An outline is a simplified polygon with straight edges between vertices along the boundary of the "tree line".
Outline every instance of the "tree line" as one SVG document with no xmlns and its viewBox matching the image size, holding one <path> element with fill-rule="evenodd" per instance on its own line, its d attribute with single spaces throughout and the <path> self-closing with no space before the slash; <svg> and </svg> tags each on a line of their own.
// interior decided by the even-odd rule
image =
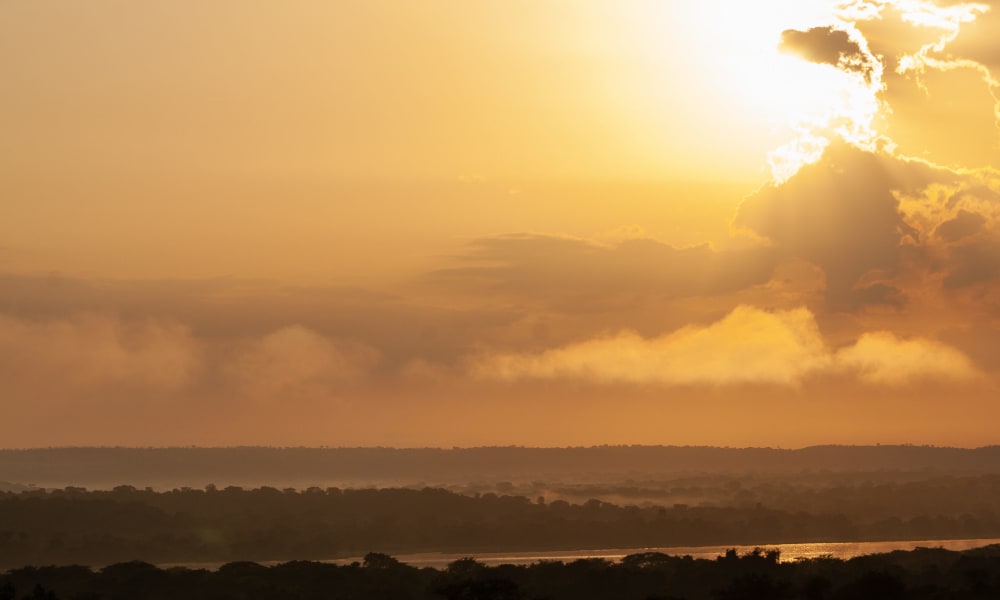
<svg viewBox="0 0 1000 600">
<path fill-rule="evenodd" d="M 469 497 L 440 489 L 323 489 L 229 488 L 179 489 L 165 492 L 121 486 L 108 491 L 89 491 L 78 488 L 0 493 L 0 569 L 32 564 L 82 564 L 96 566 L 131 560 L 165 563 L 256 561 L 349 557 L 375 551 L 391 554 L 432 551 L 461 553 L 575 549 L 768 544 L 802 542 L 913 540 L 960 538 L 1000 538 L 1000 514 L 989 505 L 967 512 L 894 517 L 877 510 L 875 518 L 864 518 L 863 511 L 807 511 L 753 504 L 735 506 L 619 505 L 594 499 L 579 504 L 489 493 Z"/>
</svg>

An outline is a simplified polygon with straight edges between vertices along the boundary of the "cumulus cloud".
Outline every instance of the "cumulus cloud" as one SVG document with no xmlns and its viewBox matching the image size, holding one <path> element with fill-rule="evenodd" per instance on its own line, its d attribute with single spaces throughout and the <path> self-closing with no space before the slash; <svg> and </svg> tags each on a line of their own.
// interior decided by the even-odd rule
<svg viewBox="0 0 1000 600">
<path fill-rule="evenodd" d="M 734 220 L 736 226 L 749 229 L 769 239 L 784 253 L 805 259 L 821 267 L 826 275 L 826 295 L 829 306 L 836 310 L 851 310 L 871 302 L 891 302 L 893 295 L 874 292 L 887 287 L 868 289 L 875 282 L 863 283 L 862 278 L 878 270 L 891 276 L 900 266 L 903 239 L 917 241 L 920 233 L 904 220 L 895 192 L 921 189 L 936 177 L 935 171 L 922 163 L 909 163 L 887 155 L 868 152 L 843 144 L 835 144 L 828 148 L 819 162 L 804 167 L 792 178 L 780 185 L 764 187 L 742 203 Z"/>
<path fill-rule="evenodd" d="M 781 258 L 796 257 L 818 266 L 825 275 L 825 308 L 833 312 L 857 312 L 880 306 L 902 311 L 908 303 L 921 297 L 937 296 L 942 304 L 937 310 L 956 311 L 949 317 L 956 323 L 967 321 L 969 306 L 953 304 L 959 297 L 949 292 L 979 287 L 979 304 L 985 300 L 984 293 L 1000 284 L 1000 174 L 990 169 L 954 170 L 881 152 L 869 152 L 843 144 L 830 145 L 819 162 L 806 166 L 783 184 L 765 186 L 744 200 L 733 223 L 768 239 Z"/>
<path fill-rule="evenodd" d="M 898 385 L 924 379 L 966 380 L 976 377 L 977 371 L 962 353 L 946 345 L 922 338 L 900 339 L 890 333 L 878 332 L 864 335 L 853 345 L 834 352 L 827 347 L 812 313 L 805 308 L 771 312 L 740 305 L 720 321 L 704 326 L 689 326 L 657 338 L 644 338 L 632 332 L 625 331 L 533 354 L 501 353 L 480 357 L 472 362 L 471 373 L 478 377 L 506 380 L 533 379 L 576 379 L 608 383 L 616 382 L 673 385 L 732 385 L 752 383 L 795 385 L 810 375 L 846 374 L 874 384 Z"/>
</svg>

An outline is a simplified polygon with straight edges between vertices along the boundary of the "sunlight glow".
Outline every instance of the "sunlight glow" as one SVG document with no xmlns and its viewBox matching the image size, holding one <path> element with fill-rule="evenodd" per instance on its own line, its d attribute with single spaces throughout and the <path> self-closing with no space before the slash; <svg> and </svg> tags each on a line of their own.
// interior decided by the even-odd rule
<svg viewBox="0 0 1000 600">
<path fill-rule="evenodd" d="M 826 146 L 837 138 L 865 148 L 874 148 L 878 142 L 877 119 L 882 109 L 880 100 L 882 65 L 870 52 L 861 34 L 837 18 L 834 4 L 827 2 L 794 3 L 774 2 L 772 7 L 750 4 L 727 6 L 727 16 L 720 18 L 717 11 L 694 11 L 688 16 L 695 31 L 691 36 L 705 41 L 697 46 L 707 66 L 700 76 L 723 97 L 738 98 L 738 108 L 745 120 L 765 123 L 778 146 L 768 156 L 772 180 L 782 182 L 804 165 L 817 160 Z M 872 70 L 868 75 L 827 64 L 818 64 L 781 51 L 782 32 L 792 29 L 803 30 L 820 26 L 830 26 L 847 32 L 863 51 L 866 64 Z"/>
<path fill-rule="evenodd" d="M 849 40 L 861 50 L 861 58 L 850 58 L 842 56 L 837 66 L 811 63 L 798 59 L 803 64 L 825 72 L 834 83 L 826 92 L 824 104 L 807 104 L 803 111 L 788 115 L 797 134 L 794 138 L 769 154 L 768 160 L 774 181 L 779 183 L 794 175 L 802 166 L 817 161 L 828 144 L 838 139 L 868 150 L 876 149 L 881 137 L 877 127 L 878 117 L 884 109 L 881 99 L 883 64 L 870 50 L 865 39 L 851 24 L 836 22 L 830 26 L 835 30 L 846 32 Z M 809 80 L 810 87 L 814 86 L 814 80 Z"/>
</svg>

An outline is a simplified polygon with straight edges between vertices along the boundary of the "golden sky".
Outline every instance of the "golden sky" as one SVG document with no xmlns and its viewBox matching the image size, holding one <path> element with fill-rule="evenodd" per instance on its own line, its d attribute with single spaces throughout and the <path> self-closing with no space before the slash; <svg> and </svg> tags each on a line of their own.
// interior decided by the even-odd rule
<svg viewBox="0 0 1000 600">
<path fill-rule="evenodd" d="M 514 0 L 477 2 L 181 0 L 166 2 L 34 0 L 0 3 L 0 412 L 6 446 L 243 444 L 441 446 L 635 443 L 792 446 L 826 443 L 924 443 L 965 446 L 1000 443 L 1000 130 L 1000 2 L 760 0 L 756 2 Z"/>
</svg>

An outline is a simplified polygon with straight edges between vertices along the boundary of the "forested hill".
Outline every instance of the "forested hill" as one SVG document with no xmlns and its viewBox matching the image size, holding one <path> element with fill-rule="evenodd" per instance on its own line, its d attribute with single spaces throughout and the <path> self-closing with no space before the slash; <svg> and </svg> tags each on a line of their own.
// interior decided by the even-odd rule
<svg viewBox="0 0 1000 600">
<path fill-rule="evenodd" d="M 174 490 L 162 493 L 123 485 L 109 491 L 84 491 L 77 488 L 0 493 L 0 570 L 28 564 L 99 565 L 139 559 L 155 563 L 222 562 L 245 560 L 325 559 L 360 556 L 370 551 L 406 554 L 420 552 L 467 553 L 771 544 L 790 543 L 952 539 L 1000 539 L 1000 475 L 982 475 L 929 481 L 922 484 L 838 486 L 821 491 L 782 489 L 727 505 L 617 505 L 594 499 L 579 504 L 489 493 L 471 497 L 439 489 L 311 489 L 300 491 L 263 487 L 250 490 L 238 487 Z"/>
<path fill-rule="evenodd" d="M 558 448 L 491 447 L 456 449 L 330 448 L 282 448 L 260 447 L 208 448 L 62 448 L 0 450 L 0 481 L 51 487 L 72 485 L 96 487 L 124 484 L 163 487 L 187 485 L 286 485 L 298 487 L 353 482 L 379 485 L 437 483 L 477 480 L 605 480 L 623 477 L 707 473 L 712 474 L 739 473 L 788 474 L 807 472 L 847 472 L 898 471 L 957 474 L 1000 473 L 1000 445 L 973 449 L 886 445 L 878 446 L 817 446 L 798 449 L 653 446 L 609 446 Z"/>
</svg>

